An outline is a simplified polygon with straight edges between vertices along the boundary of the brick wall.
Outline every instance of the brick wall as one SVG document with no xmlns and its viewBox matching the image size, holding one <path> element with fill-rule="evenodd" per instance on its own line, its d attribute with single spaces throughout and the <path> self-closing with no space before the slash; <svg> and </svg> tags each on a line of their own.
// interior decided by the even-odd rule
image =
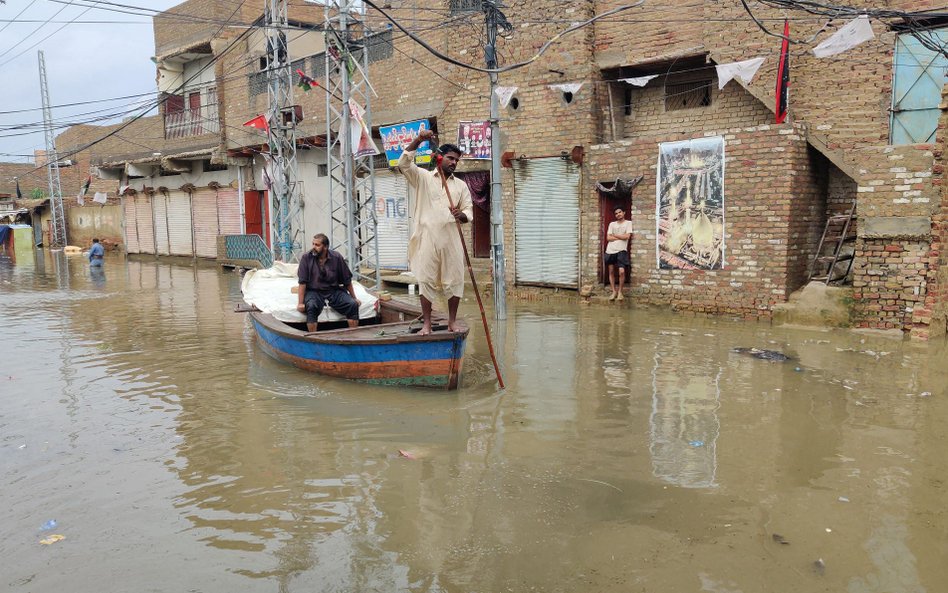
<svg viewBox="0 0 948 593">
<path fill-rule="evenodd" d="M 595 181 L 646 175 L 633 195 L 631 214 L 633 225 L 631 291 L 636 302 L 671 306 L 677 309 L 755 318 L 770 318 L 770 307 L 785 300 L 790 291 L 798 285 L 821 224 L 826 201 L 819 188 L 821 163 L 809 152 L 799 130 L 789 125 L 777 126 L 765 125 L 719 130 L 724 137 L 727 162 L 725 182 L 725 216 L 726 268 L 714 271 L 661 270 L 656 263 L 655 193 L 658 143 L 686 139 L 679 134 L 645 137 L 590 148 L 581 205 L 583 236 L 581 270 L 582 284 L 594 284 L 602 260 L 598 198 Z"/>
</svg>

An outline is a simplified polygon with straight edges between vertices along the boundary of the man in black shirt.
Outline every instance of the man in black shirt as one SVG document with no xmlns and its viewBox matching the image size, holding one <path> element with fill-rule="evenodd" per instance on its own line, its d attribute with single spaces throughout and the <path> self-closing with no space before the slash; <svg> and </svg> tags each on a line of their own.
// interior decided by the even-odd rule
<svg viewBox="0 0 948 593">
<path fill-rule="evenodd" d="M 313 332 L 317 331 L 317 319 L 327 303 L 333 310 L 346 317 L 349 327 L 357 327 L 359 322 L 359 308 L 361 303 L 356 297 L 352 282 L 352 275 L 344 259 L 338 252 L 330 250 L 328 237 L 323 234 L 316 234 L 313 238 L 311 251 L 304 254 L 298 267 L 299 295 L 297 310 L 306 313 L 308 331 Z"/>
</svg>

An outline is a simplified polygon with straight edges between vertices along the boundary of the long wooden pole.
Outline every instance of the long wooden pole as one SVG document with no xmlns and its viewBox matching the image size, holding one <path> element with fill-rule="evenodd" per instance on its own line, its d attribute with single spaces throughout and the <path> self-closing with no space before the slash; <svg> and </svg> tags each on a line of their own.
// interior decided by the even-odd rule
<svg viewBox="0 0 948 593">
<path fill-rule="evenodd" d="M 465 260 L 479 308 L 481 317 L 485 332 L 490 355 L 500 388 L 505 390 L 505 387 L 495 355 L 485 311 L 482 302 L 477 285 L 471 262 L 466 244 L 464 240 L 463 233 L 460 222 L 455 218 L 456 226 L 462 246 L 464 252 Z M 441 159 L 439 154 L 436 161 L 438 171 L 451 208 L 455 208 L 447 182 L 444 173 L 441 167 Z"/>
</svg>

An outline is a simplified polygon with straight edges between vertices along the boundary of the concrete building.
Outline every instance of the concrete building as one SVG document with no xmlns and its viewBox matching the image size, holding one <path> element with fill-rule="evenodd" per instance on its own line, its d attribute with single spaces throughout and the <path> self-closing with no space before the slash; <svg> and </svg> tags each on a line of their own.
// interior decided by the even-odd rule
<svg viewBox="0 0 948 593">
<path fill-rule="evenodd" d="M 517 88 L 501 117 L 505 156 L 503 213 L 509 290 L 514 297 L 543 298 L 556 294 L 604 294 L 604 234 L 614 205 L 627 207 L 632 221 L 630 300 L 634 303 L 765 320 L 807 282 L 827 220 L 855 211 L 850 307 L 854 326 L 902 331 L 921 339 L 945 333 L 946 315 L 942 246 L 946 217 L 942 206 L 944 58 L 924 49 L 898 20 L 872 21 L 874 38 L 844 53 L 817 59 L 808 48 L 836 32 L 846 22 L 755 7 L 755 14 L 772 33 L 780 33 L 787 15 L 793 40 L 816 38 L 814 43 L 791 46 L 789 117 L 775 124 L 775 97 L 780 38 L 763 33 L 739 4 L 666 2 L 629 9 L 566 36 L 532 62 L 542 44 L 571 25 L 620 6 L 621 2 L 596 0 L 571 3 L 534 0 L 504 10 L 512 27 L 497 46 L 503 64 L 530 63 L 500 75 L 500 85 Z M 197 229 L 216 199 L 219 232 L 250 232 L 248 210 L 267 212 L 265 192 L 250 207 L 247 196 L 265 190 L 260 135 L 240 124 L 266 111 L 265 50 L 259 32 L 209 23 L 183 23 L 174 14 L 212 15 L 225 22 L 234 10 L 215 0 L 191 0 L 154 19 L 160 87 L 167 93 L 190 81 L 156 118 L 145 118 L 93 148 L 100 170 L 124 183 L 126 228 L 150 207 L 157 234 L 160 209 L 188 212 L 193 237 L 216 229 Z M 378 127 L 426 119 L 444 141 L 456 141 L 460 122 L 488 120 L 489 91 L 487 75 L 448 63 L 431 54 L 375 12 L 368 13 L 365 32 L 373 84 L 372 121 L 379 145 Z M 483 65 L 484 41 L 480 1 L 452 0 L 436 4 L 393 0 L 386 4 L 391 15 L 441 53 L 466 64 Z M 325 229 L 318 203 L 324 170 L 325 95 L 316 89 L 295 97 L 303 113 L 301 156 L 307 203 L 307 232 Z M 410 199 L 403 182 L 380 158 L 376 165 L 380 233 L 398 262 Z M 321 5 L 293 6 L 296 27 L 289 36 L 293 65 L 319 81 L 325 73 Z M 735 79 L 720 87 L 716 67 L 759 57 L 766 59 L 749 83 Z M 488 257 L 489 213 L 483 210 L 466 231 L 474 255 Z M 239 22 L 249 26 L 262 14 L 261 1 L 242 6 Z M 921 10 L 936 7 L 932 2 L 893 2 L 888 9 Z M 616 181 L 642 178 L 629 195 L 612 192 Z M 487 161 L 468 159 L 460 172 L 487 171 Z M 225 228 L 227 208 L 241 210 L 239 227 Z M 929 34 L 942 39 L 938 22 L 932 22 Z M 193 241 L 180 255 L 199 255 Z M 651 77 L 641 87 L 623 81 Z M 138 228 L 138 248 L 147 234 Z"/>
</svg>

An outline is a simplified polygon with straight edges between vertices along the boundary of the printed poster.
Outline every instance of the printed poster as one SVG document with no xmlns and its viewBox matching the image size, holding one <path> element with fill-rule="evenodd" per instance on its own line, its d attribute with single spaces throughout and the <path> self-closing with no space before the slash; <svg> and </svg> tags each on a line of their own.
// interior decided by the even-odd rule
<svg viewBox="0 0 948 593">
<path fill-rule="evenodd" d="M 458 131 L 458 146 L 462 149 L 462 153 L 465 158 L 487 160 L 491 159 L 491 133 L 490 122 L 484 121 L 460 121 Z"/>
<path fill-rule="evenodd" d="M 725 266 L 724 173 L 725 158 L 723 136 L 677 142 L 661 143 L 656 186 L 657 236 L 657 261 L 660 269 L 712 270 L 721 269 Z"/>
<path fill-rule="evenodd" d="M 395 167 L 403 151 L 419 133 L 423 129 L 430 129 L 430 122 L 426 119 L 416 121 L 397 124 L 390 126 L 381 126 L 379 130 L 383 145 L 390 167 Z M 421 165 L 430 163 L 433 151 L 429 141 L 422 142 L 416 152 L 415 163 Z"/>
</svg>

